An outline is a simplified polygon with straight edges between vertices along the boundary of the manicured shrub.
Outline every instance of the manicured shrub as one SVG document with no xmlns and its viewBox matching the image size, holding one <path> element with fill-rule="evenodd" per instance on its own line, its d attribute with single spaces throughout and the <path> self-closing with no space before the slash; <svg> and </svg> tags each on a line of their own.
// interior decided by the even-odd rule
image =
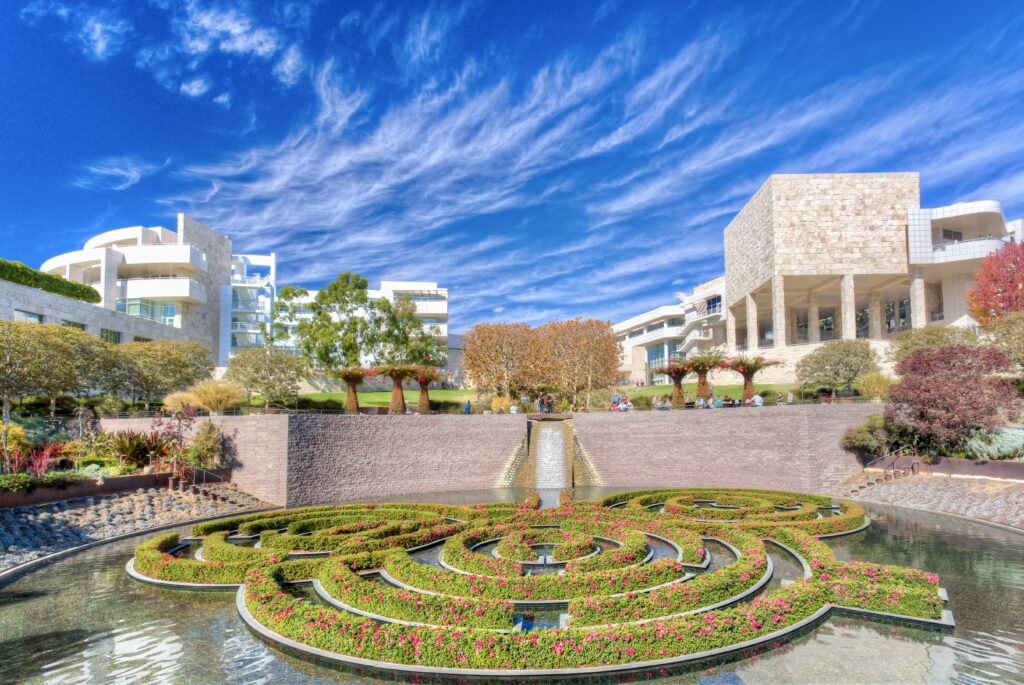
<svg viewBox="0 0 1024 685">
<path fill-rule="evenodd" d="M 16 283 L 93 304 L 101 302 L 101 295 L 91 286 L 71 281 L 62 277 L 45 273 L 27 266 L 19 262 L 0 259 L 0 280 Z"/>
<path fill-rule="evenodd" d="M 993 460 L 1020 459 L 1024 458 L 1024 426 L 1019 425 L 997 428 L 989 433 L 980 432 L 971 437 L 965 445 L 965 450 L 968 456 L 973 459 Z"/>
</svg>

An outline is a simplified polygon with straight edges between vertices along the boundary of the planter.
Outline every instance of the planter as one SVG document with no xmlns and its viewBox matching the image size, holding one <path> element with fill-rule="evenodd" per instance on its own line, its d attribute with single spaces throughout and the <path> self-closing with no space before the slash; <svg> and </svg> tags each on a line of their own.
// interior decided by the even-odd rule
<svg viewBox="0 0 1024 685">
<path fill-rule="evenodd" d="M 95 480 L 90 479 L 62 488 L 54 488 L 38 487 L 30 491 L 8 492 L 0 492 L 0 508 L 29 506 L 92 496 L 96 496 L 156 487 L 167 487 L 171 479 L 169 473 L 145 474 L 111 477 L 105 477 L 99 486 Z M 218 469 L 213 471 L 223 477 L 225 481 L 230 481 L 230 469 Z"/>
</svg>

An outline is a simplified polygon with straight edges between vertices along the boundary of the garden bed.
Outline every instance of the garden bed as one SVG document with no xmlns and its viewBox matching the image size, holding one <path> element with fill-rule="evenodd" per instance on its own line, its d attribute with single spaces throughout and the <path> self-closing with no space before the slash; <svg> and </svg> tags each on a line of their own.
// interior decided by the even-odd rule
<svg viewBox="0 0 1024 685">
<path fill-rule="evenodd" d="M 14 492 L 0 491 L 0 508 L 30 506 L 85 497 L 96 496 L 133 491 L 141 488 L 166 487 L 171 473 L 160 473 L 105 477 L 102 484 L 91 478 L 63 487 L 37 487 L 30 490 Z M 226 481 L 230 481 L 231 469 L 211 469 L 210 471 Z"/>
</svg>

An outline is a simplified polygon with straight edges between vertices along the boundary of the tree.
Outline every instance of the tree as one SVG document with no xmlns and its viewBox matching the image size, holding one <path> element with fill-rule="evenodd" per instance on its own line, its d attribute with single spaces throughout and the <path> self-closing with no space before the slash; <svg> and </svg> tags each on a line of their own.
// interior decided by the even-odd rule
<svg viewBox="0 0 1024 685">
<path fill-rule="evenodd" d="M 693 372 L 691 367 L 687 360 L 671 359 L 666 366 L 653 369 L 655 373 L 663 374 L 669 377 L 673 383 L 673 390 L 671 399 L 671 403 L 674 408 L 681 408 L 685 406 L 685 399 L 682 388 L 682 380 Z"/>
<path fill-rule="evenodd" d="M 45 364 L 46 358 L 45 341 L 38 331 L 39 324 L 16 321 L 0 321 L 0 400 L 2 400 L 2 421 L 3 429 L 0 433 L 0 444 L 3 454 L 3 473 L 10 473 L 11 467 L 7 427 L 11 422 L 11 407 L 14 400 L 34 390 L 47 371 Z"/>
<path fill-rule="evenodd" d="M 406 410 L 403 385 L 404 381 L 417 376 L 417 367 L 401 364 L 384 364 L 374 367 L 374 371 L 378 374 L 389 377 L 392 381 L 392 387 L 389 408 L 389 412 L 393 414 L 404 414 Z"/>
<path fill-rule="evenodd" d="M 744 402 L 752 399 L 755 393 L 753 379 L 757 372 L 761 371 L 765 368 L 779 364 L 779 362 L 766 360 L 763 356 L 757 356 L 751 357 L 742 355 L 725 361 L 723 367 L 739 373 L 743 378 L 744 383 L 743 388 L 743 398 Z"/>
<path fill-rule="evenodd" d="M 251 396 L 255 394 L 263 397 L 265 410 L 272 403 L 285 403 L 297 395 L 300 383 L 305 372 L 305 364 L 303 359 L 276 347 L 241 349 L 229 362 L 226 378 L 239 384 Z"/>
<path fill-rule="evenodd" d="M 263 337 L 265 347 L 273 347 L 278 341 L 287 341 L 291 336 L 300 319 L 299 315 L 303 306 L 297 301 L 309 295 L 307 290 L 288 285 L 279 288 L 270 312 L 268 322 L 259 324 Z"/>
<path fill-rule="evenodd" d="M 975 275 L 976 286 L 967 293 L 969 311 L 976 321 L 984 326 L 993 320 L 1024 308 L 1024 245 L 1017 243 L 1008 243 L 984 259 Z"/>
<path fill-rule="evenodd" d="M 936 350 L 920 349 L 896 366 L 896 370 L 903 380 L 889 388 L 890 403 L 885 416 L 895 423 L 911 429 L 919 436 L 942 450 L 960 446 L 978 430 L 989 431 L 1020 415 L 1020 401 L 1011 382 L 995 376 L 1007 369 L 1011 363 L 1003 353 L 991 347 L 950 346 Z"/>
<path fill-rule="evenodd" d="M 126 363 L 126 369 L 133 396 L 141 397 L 148 412 L 150 403 L 174 391 L 184 389 L 210 376 L 213 368 L 207 348 L 199 343 L 158 340 L 157 341 L 128 343 L 117 347 L 118 352 Z"/>
<path fill-rule="evenodd" d="M 556 388 L 570 397 L 575 406 L 579 394 L 585 393 L 585 404 L 589 408 L 592 391 L 596 388 L 604 388 L 613 385 L 618 378 L 619 350 L 610 322 L 577 318 L 569 321 L 556 321 L 545 324 L 536 329 L 536 346 L 540 355 L 540 367 L 545 385 Z"/>
<path fill-rule="evenodd" d="M 36 334 L 41 340 L 42 362 L 46 368 L 46 373 L 39 377 L 35 391 L 49 400 L 51 418 L 55 414 L 57 397 L 77 392 L 81 382 L 79 373 L 81 369 L 77 359 L 77 349 L 70 344 L 71 330 L 84 336 L 89 334 L 73 329 L 69 329 L 51 324 L 36 324 Z"/>
<path fill-rule="evenodd" d="M 417 411 L 421 414 L 430 414 L 429 384 L 440 379 L 444 376 L 435 366 L 417 366 L 415 378 L 419 387 L 419 397 Z"/>
<path fill-rule="evenodd" d="M 398 298 L 393 304 L 385 299 L 378 300 L 375 304 L 379 317 L 379 330 L 376 353 L 379 361 L 392 365 L 411 365 L 421 361 L 419 357 L 426 337 L 422 322 L 416 315 L 416 305 L 408 296 Z"/>
<path fill-rule="evenodd" d="M 538 337 L 526 324 L 497 323 L 493 324 L 476 324 L 462 337 L 463 349 L 463 366 L 471 383 L 481 389 L 493 390 L 499 396 L 508 397 L 521 389 L 537 387 L 540 383 Z"/>
<path fill-rule="evenodd" d="M 866 373 L 878 371 L 877 356 L 866 340 L 839 340 L 827 343 L 798 362 L 796 370 L 798 379 L 801 384 L 830 388 L 834 398 L 837 387 L 850 389 L 857 378 Z"/>
<path fill-rule="evenodd" d="M 919 349 L 937 349 L 953 345 L 974 346 L 979 344 L 978 337 L 970 330 L 956 326 L 924 326 L 926 327 L 901 331 L 894 336 L 890 356 L 893 362 L 899 363 Z"/>
<path fill-rule="evenodd" d="M 356 274 L 346 272 L 338 275 L 336 279 L 318 292 L 311 306 L 312 316 L 299 322 L 296 328 L 299 345 L 310 368 L 319 369 L 340 378 L 345 382 L 347 390 L 346 412 L 358 413 L 358 401 L 357 388 L 368 373 L 361 366 L 361 361 L 374 347 L 377 322 L 369 319 L 377 309 L 371 305 L 367 292 L 367 280 Z"/>
<path fill-rule="evenodd" d="M 995 344 L 1010 360 L 1016 367 L 1024 367 L 1024 309 L 992 320 L 985 327 L 985 331 L 991 336 Z"/>
<path fill-rule="evenodd" d="M 708 373 L 718 368 L 722 368 L 723 360 L 723 355 L 720 349 L 716 348 L 700 351 L 686 360 L 690 367 L 692 372 L 697 374 L 698 379 L 697 382 L 696 394 L 706 403 L 710 398 L 710 390 L 707 379 Z"/>
</svg>

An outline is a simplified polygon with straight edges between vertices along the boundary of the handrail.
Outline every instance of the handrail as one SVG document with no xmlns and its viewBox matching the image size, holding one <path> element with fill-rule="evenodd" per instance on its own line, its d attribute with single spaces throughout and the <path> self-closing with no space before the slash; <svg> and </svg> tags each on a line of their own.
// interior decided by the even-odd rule
<svg viewBox="0 0 1024 685">
<path fill-rule="evenodd" d="M 192 479 L 193 484 L 197 484 L 197 480 L 195 476 L 196 472 L 202 472 L 203 476 L 202 484 L 205 485 L 206 483 L 206 478 L 207 474 L 216 478 L 223 483 L 225 481 L 224 477 L 214 472 L 208 470 L 201 467 L 192 467 Z"/>
</svg>

